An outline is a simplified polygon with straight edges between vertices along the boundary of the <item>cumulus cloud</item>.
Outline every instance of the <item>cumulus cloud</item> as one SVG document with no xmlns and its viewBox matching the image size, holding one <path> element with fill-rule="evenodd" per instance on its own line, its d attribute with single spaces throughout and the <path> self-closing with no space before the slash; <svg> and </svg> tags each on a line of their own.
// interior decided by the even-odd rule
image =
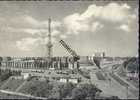
<svg viewBox="0 0 140 100">
<path fill-rule="evenodd" d="M 51 34 L 53 35 L 51 36 L 55 36 L 60 34 L 60 31 L 56 30 L 53 30 Z"/>
<path fill-rule="evenodd" d="M 47 39 L 48 33 L 48 19 L 42 21 L 38 20 L 31 16 L 27 15 L 22 15 L 24 16 L 17 16 L 10 19 L 9 20 L 8 24 L 6 20 L 5 19 L 7 18 L 1 18 L 0 16 L 0 23 L 1 29 L 0 27 L 0 32 L 9 33 L 22 34 L 20 33 L 24 34 L 23 33 L 25 34 L 26 32 L 28 36 L 28 34 L 34 35 L 41 38 L 44 37 L 42 38 L 46 37 Z M 51 31 L 52 37 L 54 37 L 60 34 L 61 32 L 60 33 L 59 29 L 61 25 L 61 23 L 60 22 L 55 20 L 54 22 L 54 20 L 52 21 L 51 22 Z M 23 41 L 25 40 L 20 40 Z"/>
<path fill-rule="evenodd" d="M 118 28 L 126 32 L 130 32 L 130 29 L 128 25 L 124 24 L 122 25 Z"/>
<path fill-rule="evenodd" d="M 34 28 L 24 29 L 24 32 L 26 32 L 33 35 L 37 35 L 36 34 L 41 36 L 44 35 L 42 36 L 47 36 L 48 34 L 48 20 L 40 21 L 38 21 L 32 17 L 27 16 L 29 17 L 25 18 L 27 17 L 24 18 L 30 23 L 35 25 L 37 27 Z M 51 21 L 51 32 L 52 36 L 55 36 L 60 34 L 60 31 L 57 29 L 61 27 L 61 22 L 57 21 Z"/>
<path fill-rule="evenodd" d="M 24 29 L 23 31 L 30 34 L 34 35 L 38 34 L 36 35 L 43 36 L 48 36 L 48 30 L 46 29 Z M 60 31 L 59 31 L 55 29 L 56 30 L 52 30 L 51 34 L 52 36 L 56 36 L 60 34 Z"/>
<path fill-rule="evenodd" d="M 27 22 L 32 25 L 37 26 L 41 25 L 39 24 L 41 23 L 32 17 L 27 15 L 25 15 L 21 18 L 26 22 Z"/>
<path fill-rule="evenodd" d="M 16 42 L 16 45 L 18 49 L 25 51 L 29 51 L 37 47 L 37 43 L 38 39 L 32 38 L 25 38 L 21 40 Z"/>
<path fill-rule="evenodd" d="M 63 22 L 53 20 L 51 24 L 52 41 L 55 42 L 55 37 L 57 36 L 61 38 L 62 39 L 66 39 L 70 33 L 71 34 L 78 35 L 82 33 L 92 32 L 93 33 L 98 30 L 106 27 L 105 23 L 102 21 L 106 21 L 115 24 L 113 23 L 117 23 L 117 29 L 120 29 L 126 32 L 130 32 L 131 30 L 130 25 L 132 21 L 136 19 L 137 15 L 136 16 L 137 8 L 134 13 L 131 11 L 131 7 L 130 6 L 126 4 L 110 3 L 109 4 L 102 6 L 98 6 L 95 4 L 93 4 L 89 5 L 87 9 L 82 13 L 74 13 L 63 18 L 62 21 Z M 16 42 L 17 47 L 23 50 L 29 50 L 32 48 L 36 47 L 37 45 L 47 43 L 48 39 L 47 34 L 48 36 L 48 21 L 47 19 L 42 21 L 43 20 L 38 20 L 33 17 L 28 15 L 23 15 L 25 16 L 16 16 L 16 18 L 13 18 L 9 19 L 8 27 L 1 27 L 1 31 L 2 30 L 9 32 L 22 32 L 34 35 L 38 35 L 38 37 L 36 38 L 24 38 Z M 5 18 L 0 18 L 0 22 L 4 23 L 7 21 L 3 19 Z M 66 31 L 65 34 L 64 34 L 60 31 Z M 14 25 L 18 26 L 18 28 L 14 27 Z M 39 44 L 36 43 L 38 42 Z"/>
<path fill-rule="evenodd" d="M 40 38 L 35 38 L 27 37 L 29 38 L 24 38 L 18 41 L 16 41 L 16 47 L 21 50 L 24 51 L 30 51 L 37 48 L 41 45 L 45 45 L 44 46 L 48 43 L 48 37 L 42 38 L 38 37 Z M 56 43 L 56 39 L 54 38 L 52 38 L 52 43 Z"/>
<path fill-rule="evenodd" d="M 51 28 L 53 29 L 61 26 L 61 22 L 57 21 L 51 21 Z M 41 22 L 40 23 L 40 27 L 48 28 L 48 20 L 46 20 Z"/>
<path fill-rule="evenodd" d="M 103 26 L 102 24 L 98 22 L 94 22 L 93 24 L 92 22 L 91 31 L 94 32 L 104 27 Z"/>
<path fill-rule="evenodd" d="M 20 40 L 16 41 L 16 47 L 21 50 L 24 51 L 29 51 L 34 49 L 41 45 L 46 45 L 48 42 L 48 20 L 41 21 L 37 20 L 31 16 L 27 15 L 23 15 L 25 16 L 19 16 L 15 18 L 14 18 L 9 22 L 12 23 L 16 24 L 18 23 L 19 25 L 19 22 L 21 26 L 26 24 L 29 26 L 27 27 L 21 27 L 17 28 L 11 25 L 6 26 L 6 27 L 4 26 L 0 29 L 4 32 L 7 32 L 24 33 L 35 35 L 37 36 L 36 38 L 28 37 L 29 38 L 24 38 Z M 59 29 L 61 25 L 61 23 L 57 21 L 52 21 L 51 26 L 52 42 L 55 43 L 56 41 L 55 35 L 56 36 L 60 34 L 60 33 Z"/>
<path fill-rule="evenodd" d="M 48 28 L 48 19 L 41 21 L 42 20 L 38 20 L 33 17 L 28 15 L 23 15 L 25 16 L 17 16 L 19 17 L 14 19 L 15 21 L 15 19 L 19 21 L 20 20 L 22 20 L 27 23 L 31 25 L 35 28 Z M 56 28 L 61 26 L 61 22 L 52 20 L 51 23 L 51 28 Z"/>
<path fill-rule="evenodd" d="M 67 36 L 63 34 L 61 35 L 60 36 L 61 39 L 66 39 L 67 37 Z"/>
<path fill-rule="evenodd" d="M 27 15 L 23 15 L 25 16 L 22 16 L 22 19 L 26 22 L 31 25 L 35 28 L 41 28 L 48 29 L 48 19 L 41 21 L 36 19 L 31 16 Z M 52 20 L 51 23 L 51 28 L 54 29 L 55 29 L 61 26 L 61 22 Z"/>
<path fill-rule="evenodd" d="M 74 13 L 63 18 L 62 22 L 54 20 L 52 20 L 51 27 L 53 36 L 57 35 L 61 33 L 59 29 L 60 27 L 61 29 L 63 25 L 65 30 L 66 28 L 66 34 L 74 34 L 78 35 L 79 33 L 86 32 L 88 31 L 93 32 L 99 29 L 104 26 L 102 22 L 102 26 L 100 21 L 104 20 L 109 21 L 115 23 L 120 23 L 121 25 L 126 24 L 131 24 L 131 20 L 135 19 L 136 18 L 136 14 L 135 14 L 130 11 L 131 9 L 131 7 L 125 3 L 123 4 L 113 3 L 109 3 L 109 4 L 102 6 L 98 6 L 95 4 L 93 4 L 89 5 L 87 9 L 82 13 Z M 22 29 L 18 28 L 12 29 L 13 32 L 19 31 L 20 32 L 22 31 L 33 35 L 38 34 L 40 35 L 40 29 L 42 33 L 48 32 L 48 21 L 47 19 L 42 21 L 43 20 L 38 20 L 35 18 L 31 16 L 27 15 L 23 15 L 21 16 L 17 16 L 14 18 L 9 19 L 9 23 L 11 23 L 11 26 L 14 22 L 17 25 L 22 26 L 24 26 L 20 28 Z M 97 25 L 97 20 L 100 24 L 101 25 Z M 22 28 L 27 27 L 24 29 Z M 22 24 L 24 25 L 21 25 Z"/>
<path fill-rule="evenodd" d="M 79 34 L 79 31 L 87 31 L 89 27 L 88 24 L 87 24 L 83 22 L 79 19 L 80 15 L 77 13 L 75 14 L 73 14 L 64 18 L 64 23 L 67 29 L 67 34 Z"/>
<path fill-rule="evenodd" d="M 21 15 L 23 16 L 18 16 L 8 19 L 8 23 L 6 18 L 1 18 L 0 16 L 0 26 L 2 23 L 2 27 L 6 28 L 8 27 L 12 28 L 12 31 L 20 30 L 24 31 L 25 28 L 25 32 L 30 33 L 35 33 L 35 31 L 40 29 L 43 30 L 48 30 L 48 19 L 41 21 L 42 20 L 38 20 L 33 17 L 29 15 Z M 55 30 L 61 26 L 61 22 L 54 20 L 52 20 L 51 23 L 51 29 L 54 30 Z"/>
<path fill-rule="evenodd" d="M 82 30 L 82 32 L 89 31 L 93 32 L 103 27 L 104 26 L 103 24 L 101 25 L 100 21 L 105 20 L 103 21 L 108 21 L 112 23 L 127 24 L 128 24 L 137 17 L 136 16 L 135 14 L 134 14 L 130 11 L 131 7 L 125 3 L 126 4 L 110 3 L 104 6 L 98 6 L 94 4 L 90 5 L 89 6 L 84 12 L 80 14 L 81 13 L 76 13 L 69 15 L 64 18 L 64 23 L 66 27 L 68 35 L 69 34 L 79 34 Z M 98 23 L 96 22 L 98 19 Z"/>
<path fill-rule="evenodd" d="M 94 4 L 90 5 L 86 11 L 82 14 L 81 13 L 81 18 L 84 19 L 86 19 L 92 17 L 100 18 L 106 20 L 114 22 L 118 22 L 116 21 L 120 22 L 125 20 L 132 16 L 130 12 L 129 11 L 131 7 L 126 4 L 110 3 L 108 5 L 102 6 L 97 6 Z"/>
<path fill-rule="evenodd" d="M 23 32 L 23 29 L 16 29 L 12 27 L 6 26 L 8 27 L 1 27 L 1 32 L 12 32 L 10 33 L 15 32 Z"/>
<path fill-rule="evenodd" d="M 24 29 L 24 32 L 34 35 L 35 34 L 41 34 L 40 31 L 41 30 L 33 29 Z"/>
<path fill-rule="evenodd" d="M 42 33 L 47 32 L 48 34 L 48 20 L 41 21 L 37 20 L 34 18 L 30 16 L 25 16 L 24 19 L 25 20 L 29 23 L 33 25 L 34 27 L 34 29 L 30 28 L 32 29 L 25 29 L 25 32 L 33 34 L 41 32 L 44 32 Z M 51 24 L 52 35 L 58 34 L 59 32 L 58 33 L 58 28 L 62 27 L 61 26 L 61 22 L 57 21 L 51 21 L 51 22 L 50 26 Z"/>
</svg>

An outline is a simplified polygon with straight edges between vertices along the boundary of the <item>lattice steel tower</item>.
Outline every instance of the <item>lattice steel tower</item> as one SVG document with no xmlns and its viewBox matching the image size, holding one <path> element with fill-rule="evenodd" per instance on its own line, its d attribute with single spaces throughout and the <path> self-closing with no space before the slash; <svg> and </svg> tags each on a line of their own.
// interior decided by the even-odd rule
<svg viewBox="0 0 140 100">
<path fill-rule="evenodd" d="M 53 55 L 52 52 L 52 48 L 53 46 L 51 38 L 51 19 L 49 17 L 48 22 L 48 45 L 47 43 L 48 55 L 49 59 L 51 59 Z"/>
</svg>

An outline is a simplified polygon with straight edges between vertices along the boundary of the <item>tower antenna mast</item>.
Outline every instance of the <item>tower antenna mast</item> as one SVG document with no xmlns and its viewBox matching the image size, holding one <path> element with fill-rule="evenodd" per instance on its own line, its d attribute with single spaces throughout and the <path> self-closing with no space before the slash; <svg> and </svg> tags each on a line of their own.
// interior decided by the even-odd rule
<svg viewBox="0 0 140 100">
<path fill-rule="evenodd" d="M 51 59 L 53 55 L 52 54 L 52 46 L 53 48 L 51 37 L 51 19 L 49 17 L 48 22 L 48 42 L 47 46 L 48 50 L 48 55 L 49 59 Z"/>
</svg>

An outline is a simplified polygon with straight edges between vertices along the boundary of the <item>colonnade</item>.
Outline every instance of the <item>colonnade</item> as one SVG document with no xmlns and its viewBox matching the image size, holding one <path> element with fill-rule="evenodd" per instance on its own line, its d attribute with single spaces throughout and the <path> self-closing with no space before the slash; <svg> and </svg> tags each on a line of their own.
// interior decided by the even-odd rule
<svg viewBox="0 0 140 100">
<path fill-rule="evenodd" d="M 71 67 L 72 69 L 73 67 L 71 66 L 73 66 L 69 59 L 67 58 L 69 57 L 64 57 L 66 58 L 52 59 L 51 62 L 49 62 L 46 60 L 29 60 L 21 61 L 23 60 L 16 61 L 12 60 L 8 61 L 2 61 L 1 64 L 2 67 L 11 68 L 15 68 L 30 69 L 51 69 L 49 68 L 64 70 L 62 69 L 67 69 Z"/>
</svg>

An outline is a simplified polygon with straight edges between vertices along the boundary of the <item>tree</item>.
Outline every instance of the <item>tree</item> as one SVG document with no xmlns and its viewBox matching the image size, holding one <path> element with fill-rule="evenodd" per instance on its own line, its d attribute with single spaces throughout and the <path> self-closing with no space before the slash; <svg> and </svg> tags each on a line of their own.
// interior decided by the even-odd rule
<svg viewBox="0 0 140 100">
<path fill-rule="evenodd" d="M 123 63 L 124 68 L 126 68 L 129 63 L 132 62 L 136 61 L 137 59 L 134 57 L 130 58 L 129 58 L 124 62 Z"/>
<path fill-rule="evenodd" d="M 11 57 L 7 57 L 7 61 L 9 61 L 13 59 Z"/>
<path fill-rule="evenodd" d="M 71 83 L 67 83 L 65 84 L 60 86 L 60 97 L 62 98 L 66 98 L 67 96 L 71 97 L 72 88 L 73 90 L 76 86 L 76 85 Z"/>
<path fill-rule="evenodd" d="M 38 90 L 37 89 L 37 87 L 33 86 L 32 86 L 27 90 L 29 94 L 30 93 L 32 95 L 34 95 L 34 91 Z"/>
<path fill-rule="evenodd" d="M 51 91 L 51 96 L 50 94 L 49 99 L 60 99 L 60 88 L 57 86 L 53 86 L 53 89 Z"/>
<path fill-rule="evenodd" d="M 45 82 L 37 81 L 32 81 L 31 83 L 27 88 L 27 92 L 32 95 L 42 97 L 47 97 L 48 98 L 51 94 L 52 88 L 53 90 L 53 85 L 51 84 L 46 83 L 46 80 Z"/>
<path fill-rule="evenodd" d="M 96 95 L 96 92 L 100 91 L 100 92 L 102 91 L 95 86 L 96 85 L 90 84 L 84 84 L 80 86 L 82 87 L 81 88 L 85 91 L 86 91 L 87 97 L 91 98 L 89 99 L 94 99 Z"/>
<path fill-rule="evenodd" d="M 1 63 L 3 59 L 4 58 L 0 57 L 0 65 L 1 67 Z"/>
<path fill-rule="evenodd" d="M 3 59 L 0 55 L 0 63 Z"/>
<path fill-rule="evenodd" d="M 2 72 L 0 76 L 0 81 L 3 81 L 9 78 L 12 74 L 11 72 L 6 70 L 7 71 Z"/>
<path fill-rule="evenodd" d="M 86 98 L 87 97 L 86 90 L 85 92 L 82 88 L 78 87 L 76 89 L 75 87 L 72 91 L 72 98 L 78 100 L 82 100 Z"/>
<path fill-rule="evenodd" d="M 130 58 L 123 63 L 124 68 L 127 68 L 128 70 L 133 72 L 134 70 L 134 72 L 137 71 L 138 73 L 139 67 L 138 58 L 133 57 L 131 58 Z"/>
<path fill-rule="evenodd" d="M 95 99 L 96 94 L 99 90 L 100 93 L 102 91 L 96 87 L 92 84 L 80 84 L 79 87 L 73 89 L 72 92 L 72 98 L 75 99 L 82 99 L 89 98 L 92 99 L 90 100 Z"/>
</svg>

